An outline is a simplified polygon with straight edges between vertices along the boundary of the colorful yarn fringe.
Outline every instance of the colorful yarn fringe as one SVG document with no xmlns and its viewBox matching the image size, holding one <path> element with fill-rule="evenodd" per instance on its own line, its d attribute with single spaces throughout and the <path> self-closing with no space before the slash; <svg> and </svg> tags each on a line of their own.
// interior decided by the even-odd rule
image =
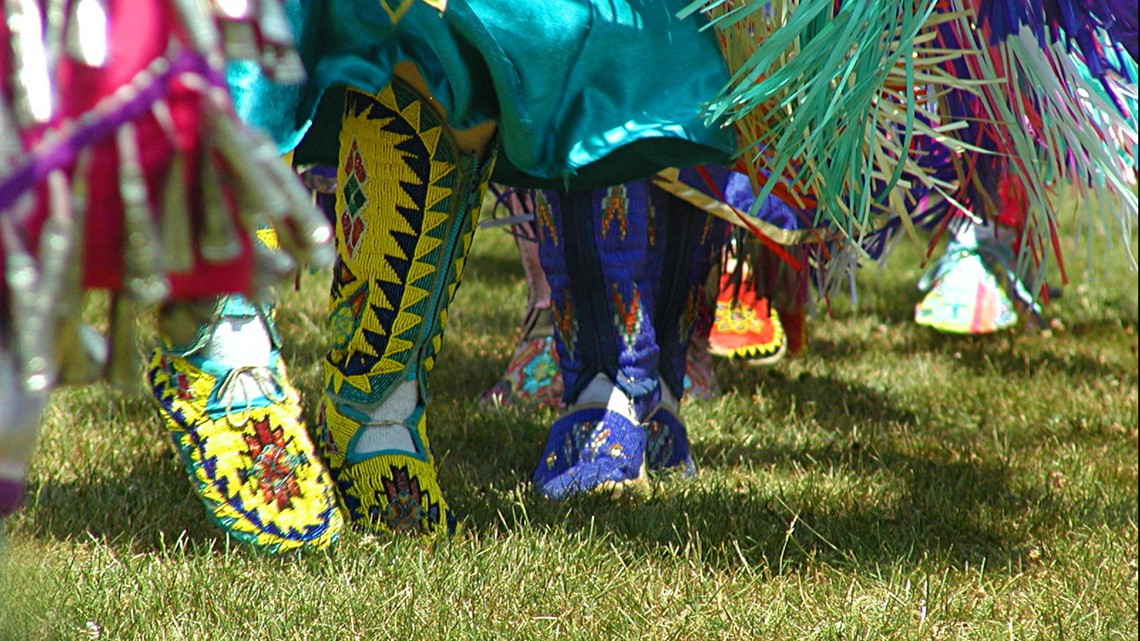
<svg viewBox="0 0 1140 641">
<path fill-rule="evenodd" d="M 331 264 L 331 231 L 269 139 L 243 126 L 234 113 L 224 75 L 226 60 L 238 57 L 258 60 L 272 76 L 288 83 L 304 75 L 285 13 L 277 0 L 268 0 L 240 8 L 218 0 L 192 2 L 169 0 L 76 0 L 46 4 L 35 0 L 7 0 L 0 28 L 0 257 L 7 280 L 0 287 L 0 348 L 16 352 L 26 386 L 42 391 L 60 380 L 80 382 L 105 374 L 114 382 L 137 384 L 132 324 L 135 307 L 164 300 L 253 291 L 300 262 Z M 110 348 L 79 323 L 80 294 L 90 287 L 116 292 Z M 270 253 L 252 243 L 253 231 L 266 225 L 279 230 L 284 253 Z"/>
<path fill-rule="evenodd" d="M 740 170 L 748 173 L 759 196 L 749 213 L 754 216 L 769 193 L 794 198 L 804 210 L 814 209 L 814 223 L 825 230 L 833 259 L 846 249 L 861 257 L 888 245 L 884 228 L 897 229 L 917 240 L 915 212 L 923 199 L 942 203 L 930 216 L 956 210 L 1013 227 L 1022 239 L 1016 269 L 1027 277 L 1041 274 L 1053 255 L 1059 262 L 1058 211 L 1051 191 L 1065 183 L 1082 203 L 1107 192 L 1124 203 L 1118 218 L 1125 225 L 1136 217 L 1136 5 L 1115 0 L 1060 0 L 1044 3 L 1015 0 L 931 0 L 837 2 L 833 0 L 701 0 L 688 5 L 687 12 L 705 11 L 718 31 L 733 77 L 719 98 L 709 104 L 709 119 L 724 118 L 736 124 L 742 149 Z M 749 228 L 748 219 L 733 221 Z"/>
</svg>

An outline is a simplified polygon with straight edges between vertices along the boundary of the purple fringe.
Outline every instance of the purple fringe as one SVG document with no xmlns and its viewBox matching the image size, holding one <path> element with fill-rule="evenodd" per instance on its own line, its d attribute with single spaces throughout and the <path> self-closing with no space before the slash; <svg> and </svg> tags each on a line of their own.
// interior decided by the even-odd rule
<svg viewBox="0 0 1140 641">
<path fill-rule="evenodd" d="M 98 142 L 111 135 L 126 123 L 136 119 L 149 112 L 154 103 L 167 96 L 169 79 L 182 74 L 191 73 L 205 78 L 215 87 L 227 87 L 224 76 L 209 65 L 203 56 L 191 51 L 182 51 L 170 60 L 170 67 L 164 72 L 157 75 L 145 86 L 141 87 L 126 100 L 115 98 L 113 94 L 100 103 L 98 108 L 73 121 L 74 127 L 65 135 L 47 145 L 33 149 L 24 163 L 0 182 L 0 212 L 7 210 L 23 193 L 41 183 L 51 172 L 69 167 L 74 163 L 79 151 Z M 107 105 L 115 105 L 108 110 Z"/>
<path fill-rule="evenodd" d="M 1136 80 L 1130 72 L 1123 56 L 1128 55 L 1135 62 L 1138 57 L 1138 3 L 1134 0 L 981 0 L 979 8 L 980 22 L 990 28 L 990 44 L 998 44 L 1026 25 L 1030 28 L 1043 48 L 1053 42 L 1063 42 L 1070 54 L 1076 53 L 1087 67 L 1091 75 L 1099 80 L 1125 114 L 1120 102 L 1108 83 L 1108 74 L 1113 73 L 1131 83 Z"/>
</svg>

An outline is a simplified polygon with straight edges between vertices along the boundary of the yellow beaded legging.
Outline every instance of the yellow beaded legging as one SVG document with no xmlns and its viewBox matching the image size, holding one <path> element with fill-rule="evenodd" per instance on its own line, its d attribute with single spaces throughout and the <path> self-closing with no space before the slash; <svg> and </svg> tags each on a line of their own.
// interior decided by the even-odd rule
<svg viewBox="0 0 1140 641">
<path fill-rule="evenodd" d="M 442 118 L 418 92 L 398 79 L 375 96 L 348 89 L 340 136 L 336 234 L 338 256 L 331 289 L 330 314 L 334 345 L 325 362 L 325 396 L 317 423 L 325 453 L 350 519 L 365 530 L 429 532 L 450 528 L 452 519 L 437 482 L 425 426 L 424 412 L 428 396 L 427 379 L 441 345 L 449 305 L 459 283 L 493 161 L 462 151 Z"/>
</svg>

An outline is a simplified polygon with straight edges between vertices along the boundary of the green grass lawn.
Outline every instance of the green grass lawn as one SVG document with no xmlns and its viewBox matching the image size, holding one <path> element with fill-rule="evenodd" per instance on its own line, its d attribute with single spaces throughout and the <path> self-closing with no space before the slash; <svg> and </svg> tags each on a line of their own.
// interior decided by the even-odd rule
<svg viewBox="0 0 1140 641">
<path fill-rule="evenodd" d="M 500 231 L 481 231 L 434 379 L 429 423 L 444 488 L 462 523 L 458 536 L 433 542 L 347 535 L 334 552 L 297 558 L 265 558 L 231 546 L 207 521 L 166 440 L 148 398 L 99 386 L 58 392 L 46 414 L 26 507 L 8 522 L 0 586 L 0 639 L 228 640 L 277 639 L 714 639 L 807 640 L 910 639 L 1135 639 L 1137 635 L 1137 277 L 1120 251 L 1087 267 L 1083 247 L 1071 248 L 1073 282 L 1047 312 L 1055 321 L 1050 336 L 1020 330 L 979 338 L 940 335 L 911 323 L 920 252 L 904 245 L 887 271 L 864 270 L 858 309 L 843 299 L 811 322 L 808 353 L 763 370 L 718 363 L 723 397 L 683 407 L 700 473 L 693 480 L 666 479 L 638 505 L 591 498 L 552 504 L 531 496 L 528 482 L 553 413 L 479 408 L 473 401 L 494 380 L 510 354 L 525 292 L 513 242 Z M 298 291 L 286 292 L 279 317 L 292 374 L 312 411 L 320 386 L 326 273 L 305 275 Z"/>
</svg>

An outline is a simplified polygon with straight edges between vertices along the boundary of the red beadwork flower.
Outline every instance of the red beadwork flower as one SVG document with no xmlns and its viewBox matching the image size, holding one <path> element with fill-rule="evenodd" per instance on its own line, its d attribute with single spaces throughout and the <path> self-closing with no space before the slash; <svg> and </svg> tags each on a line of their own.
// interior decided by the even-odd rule
<svg viewBox="0 0 1140 641">
<path fill-rule="evenodd" d="M 358 181 L 365 182 L 367 175 L 362 157 L 358 149 L 357 142 L 353 140 L 346 160 L 344 170 L 346 175 L 355 175 Z"/>
<path fill-rule="evenodd" d="M 421 490 L 418 478 L 409 475 L 406 468 L 392 467 L 393 477 L 382 481 L 387 501 L 387 506 L 384 512 L 384 523 L 392 530 L 396 532 L 414 532 L 423 529 L 425 493 Z"/>
<path fill-rule="evenodd" d="M 268 419 L 253 420 L 254 434 L 245 434 L 244 438 L 249 449 L 252 463 L 247 474 L 254 477 L 265 502 L 275 502 L 279 510 L 286 508 L 294 498 L 300 495 L 300 489 L 294 474 L 295 468 L 300 461 L 298 456 L 289 454 L 286 447 L 283 427 L 270 427 Z"/>
</svg>

